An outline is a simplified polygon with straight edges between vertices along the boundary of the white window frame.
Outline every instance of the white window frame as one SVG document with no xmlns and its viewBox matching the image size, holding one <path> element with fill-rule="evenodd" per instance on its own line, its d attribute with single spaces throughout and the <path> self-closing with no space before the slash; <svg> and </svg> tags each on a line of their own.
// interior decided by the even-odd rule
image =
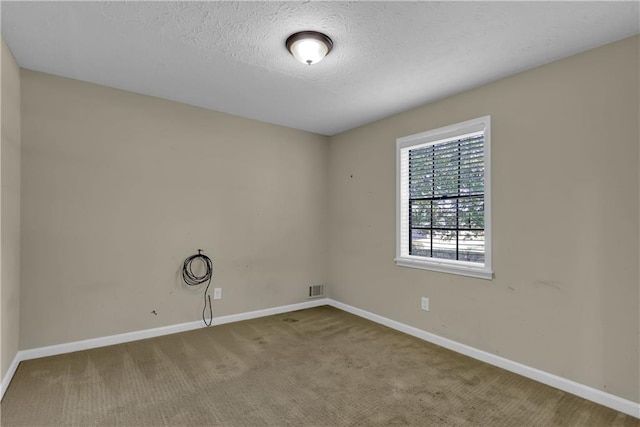
<svg viewBox="0 0 640 427">
<path fill-rule="evenodd" d="M 397 266 L 408 267 L 461 275 L 491 280 L 493 278 L 492 261 L 491 204 L 491 116 L 482 117 L 424 132 L 396 139 L 396 256 L 395 261 Z M 413 255 L 409 255 L 408 244 L 408 237 L 403 239 L 403 235 L 408 236 L 409 229 L 408 186 L 408 177 L 402 178 L 402 151 L 416 146 L 434 144 L 449 139 L 456 138 L 479 131 L 484 131 L 484 209 L 485 243 L 484 265 L 465 261 L 440 259 Z"/>
</svg>

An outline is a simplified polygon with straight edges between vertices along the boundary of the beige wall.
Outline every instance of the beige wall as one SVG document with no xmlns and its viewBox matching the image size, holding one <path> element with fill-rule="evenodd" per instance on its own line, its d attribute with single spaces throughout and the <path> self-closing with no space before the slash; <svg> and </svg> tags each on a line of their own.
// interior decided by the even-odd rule
<svg viewBox="0 0 640 427">
<path fill-rule="evenodd" d="M 523 73 L 438 102 L 343 133 L 331 139 L 329 176 L 330 212 L 329 281 L 334 299 L 634 401 L 639 401 L 639 222 L 638 37 L 634 37 Z M 493 236 L 495 280 L 489 281 L 395 266 L 395 138 L 482 116 L 492 115 Z M 428 313 L 420 310 L 420 296 L 430 297 L 431 309 Z"/>
<path fill-rule="evenodd" d="M 216 317 L 305 301 L 308 284 L 324 283 L 327 266 L 326 222 L 328 141 L 326 137 L 145 96 L 22 69 L 22 129 L 23 133 L 21 349 L 31 348 L 198 320 L 202 309 L 202 293 L 184 289 L 179 274 L 184 259 L 201 248 L 215 261 L 213 287 L 223 288 L 223 300 L 213 302 Z"/>
<path fill-rule="evenodd" d="M 4 377 L 18 350 L 19 340 L 19 304 L 20 282 L 20 145 L 21 138 L 20 113 L 21 104 L 20 87 L 20 70 L 10 50 L 2 37 L 1 44 L 1 109 L 0 120 L 1 134 L 0 157 L 0 181 L 1 185 L 0 208 L 0 271 L 0 282 L 1 312 L 0 319 L 1 341 L 0 361 L 1 371 L 0 379 Z"/>
</svg>

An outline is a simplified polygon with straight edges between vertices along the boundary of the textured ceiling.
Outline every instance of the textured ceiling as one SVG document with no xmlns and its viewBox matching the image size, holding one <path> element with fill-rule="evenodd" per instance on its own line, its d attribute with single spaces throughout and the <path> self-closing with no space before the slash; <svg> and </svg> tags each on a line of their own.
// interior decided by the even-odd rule
<svg viewBox="0 0 640 427">
<path fill-rule="evenodd" d="M 236 2 L 1 2 L 2 33 L 21 67 L 137 92 L 327 135 L 331 135 L 518 72 L 639 33 L 639 2 Z M 291 33 L 310 29 L 324 32 L 334 39 L 334 50 L 320 64 L 303 66 L 287 53 L 283 43 Z"/>
</svg>

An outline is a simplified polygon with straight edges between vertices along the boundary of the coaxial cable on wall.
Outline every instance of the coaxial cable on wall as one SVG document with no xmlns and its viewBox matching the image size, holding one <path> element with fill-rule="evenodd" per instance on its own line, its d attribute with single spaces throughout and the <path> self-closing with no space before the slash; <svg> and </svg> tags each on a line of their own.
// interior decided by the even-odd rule
<svg viewBox="0 0 640 427">
<path fill-rule="evenodd" d="M 187 258 L 184 262 L 182 272 L 184 282 L 189 286 L 196 286 L 207 283 L 204 293 L 204 305 L 202 313 L 202 319 L 206 326 L 211 326 L 213 317 L 211 298 L 208 292 L 211 283 L 213 271 L 213 264 L 211 259 L 207 256 L 201 253 L 202 249 L 198 249 L 198 254 L 195 254 Z M 193 269 L 194 261 L 200 261 L 204 266 L 204 273 L 201 275 L 194 273 Z M 209 309 L 209 320 L 208 322 L 205 316 L 207 306 Z"/>
</svg>

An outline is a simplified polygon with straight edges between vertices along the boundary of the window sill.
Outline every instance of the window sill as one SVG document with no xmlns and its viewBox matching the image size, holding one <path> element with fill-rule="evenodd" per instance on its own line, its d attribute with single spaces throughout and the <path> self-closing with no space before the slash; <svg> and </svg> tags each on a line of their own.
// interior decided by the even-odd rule
<svg viewBox="0 0 640 427">
<path fill-rule="evenodd" d="M 455 265 L 447 263 L 432 262 L 419 259 L 407 258 L 396 258 L 395 261 L 397 266 L 421 269 L 445 273 L 460 275 L 488 280 L 493 280 L 493 271 L 490 270 L 483 267 L 479 267 L 463 265 Z"/>
</svg>

